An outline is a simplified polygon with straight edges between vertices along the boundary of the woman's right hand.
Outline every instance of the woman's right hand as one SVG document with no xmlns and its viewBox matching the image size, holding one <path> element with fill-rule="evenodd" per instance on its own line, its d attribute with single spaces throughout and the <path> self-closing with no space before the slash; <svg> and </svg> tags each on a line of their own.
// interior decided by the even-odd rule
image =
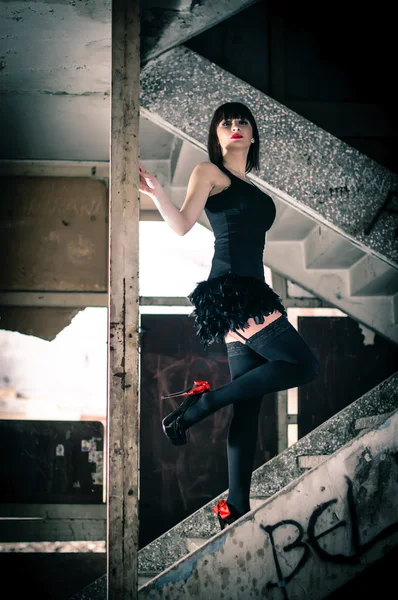
<svg viewBox="0 0 398 600">
<path fill-rule="evenodd" d="M 145 169 L 140 165 L 139 168 L 139 191 L 148 195 L 153 195 L 156 187 L 161 187 L 159 181 Z"/>
</svg>

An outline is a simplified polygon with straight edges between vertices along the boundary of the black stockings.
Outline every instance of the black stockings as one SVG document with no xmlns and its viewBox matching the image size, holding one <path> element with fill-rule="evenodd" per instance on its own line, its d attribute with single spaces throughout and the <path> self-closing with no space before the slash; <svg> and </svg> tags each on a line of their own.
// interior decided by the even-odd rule
<svg viewBox="0 0 398 600">
<path fill-rule="evenodd" d="M 258 416 L 263 395 L 287 389 L 305 384 L 317 378 L 319 373 L 319 362 L 305 341 L 284 315 L 283 315 L 249 338 L 245 338 L 247 346 L 239 342 L 227 344 L 229 361 L 232 381 L 217 389 L 204 393 L 197 401 L 185 411 L 181 421 L 185 430 L 225 406 L 234 403 L 234 415 L 228 435 L 228 449 L 231 504 L 240 512 L 247 512 L 249 504 L 250 481 L 256 443 Z M 237 344 L 241 344 L 242 348 L 237 351 Z"/>
<path fill-rule="evenodd" d="M 249 501 L 251 480 L 258 433 L 258 418 L 263 397 L 262 395 L 250 399 L 250 411 L 245 403 L 234 403 L 233 408 L 233 415 L 229 427 L 227 441 L 228 471 L 229 480 L 228 503 L 236 508 L 240 514 L 244 514 L 250 510 L 250 505 Z M 241 342 L 227 343 L 228 359 L 232 381 L 253 369 L 268 361 Z"/>
</svg>

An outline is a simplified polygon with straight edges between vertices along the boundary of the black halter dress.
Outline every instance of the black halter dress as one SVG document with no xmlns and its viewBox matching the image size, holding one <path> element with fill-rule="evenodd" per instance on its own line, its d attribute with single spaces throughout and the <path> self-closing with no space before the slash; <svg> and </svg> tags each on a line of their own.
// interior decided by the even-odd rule
<svg viewBox="0 0 398 600">
<path fill-rule="evenodd" d="M 196 334 L 206 347 L 216 341 L 223 341 L 226 332 L 249 327 L 248 319 L 253 318 L 256 323 L 264 323 L 264 317 L 277 310 L 287 315 L 280 298 L 265 281 L 263 259 L 266 231 L 270 229 L 275 219 L 276 209 L 272 198 L 253 185 L 235 176 L 222 165 L 218 165 L 221 170 L 229 176 L 231 185 L 219 193 L 209 197 L 204 209 L 215 235 L 214 250 L 210 274 L 207 280 L 200 282 L 187 297 L 195 307 L 190 316 L 194 318 Z"/>
</svg>

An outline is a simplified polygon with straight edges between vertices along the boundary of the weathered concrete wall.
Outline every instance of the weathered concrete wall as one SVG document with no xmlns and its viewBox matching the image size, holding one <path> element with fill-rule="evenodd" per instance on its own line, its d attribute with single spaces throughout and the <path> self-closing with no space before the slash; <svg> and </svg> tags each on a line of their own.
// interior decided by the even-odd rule
<svg viewBox="0 0 398 600">
<path fill-rule="evenodd" d="M 25 291 L 39 290 L 44 291 L 107 291 L 108 227 L 108 211 L 107 190 L 104 183 L 86 178 L 20 177 L 2 177 L 2 201 L 0 205 L 0 221 L 2 229 L 0 240 L 0 255 L 3 259 L 0 264 L 0 288 L 4 291 L 18 290 Z"/>
<path fill-rule="evenodd" d="M 1 229 L 0 244 L 0 287 L 1 291 L 84 292 L 107 292 L 108 265 L 108 192 L 105 184 L 101 181 L 87 178 L 4 176 L 2 180 L 2 201 L 0 205 L 0 225 Z M 51 340 L 66 326 L 77 313 L 77 309 L 56 308 L 0 306 L 0 328 L 19 332 Z"/>
<path fill-rule="evenodd" d="M 379 426 L 354 439 L 316 468 L 306 473 L 268 500 L 250 515 L 219 534 L 187 557 L 141 588 L 139 595 L 140 599 L 176 598 L 239 599 L 259 596 L 277 600 L 323 599 L 398 544 L 398 531 L 396 498 L 398 493 L 398 411 Z"/>
</svg>

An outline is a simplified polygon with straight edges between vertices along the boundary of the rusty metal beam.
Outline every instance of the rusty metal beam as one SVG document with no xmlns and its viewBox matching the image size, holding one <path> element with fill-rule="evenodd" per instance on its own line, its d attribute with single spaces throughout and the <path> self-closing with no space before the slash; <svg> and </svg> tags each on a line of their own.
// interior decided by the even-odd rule
<svg viewBox="0 0 398 600">
<path fill-rule="evenodd" d="M 139 225 L 139 189 L 138 168 L 139 144 L 140 39 L 140 0 L 112 0 L 112 79 L 110 209 L 109 329 L 108 334 L 108 435 L 107 508 L 107 598 L 113 600 L 123 600 L 137 597 L 139 467 L 138 461 L 139 375 L 138 369 L 139 347 L 138 245 Z"/>
</svg>

